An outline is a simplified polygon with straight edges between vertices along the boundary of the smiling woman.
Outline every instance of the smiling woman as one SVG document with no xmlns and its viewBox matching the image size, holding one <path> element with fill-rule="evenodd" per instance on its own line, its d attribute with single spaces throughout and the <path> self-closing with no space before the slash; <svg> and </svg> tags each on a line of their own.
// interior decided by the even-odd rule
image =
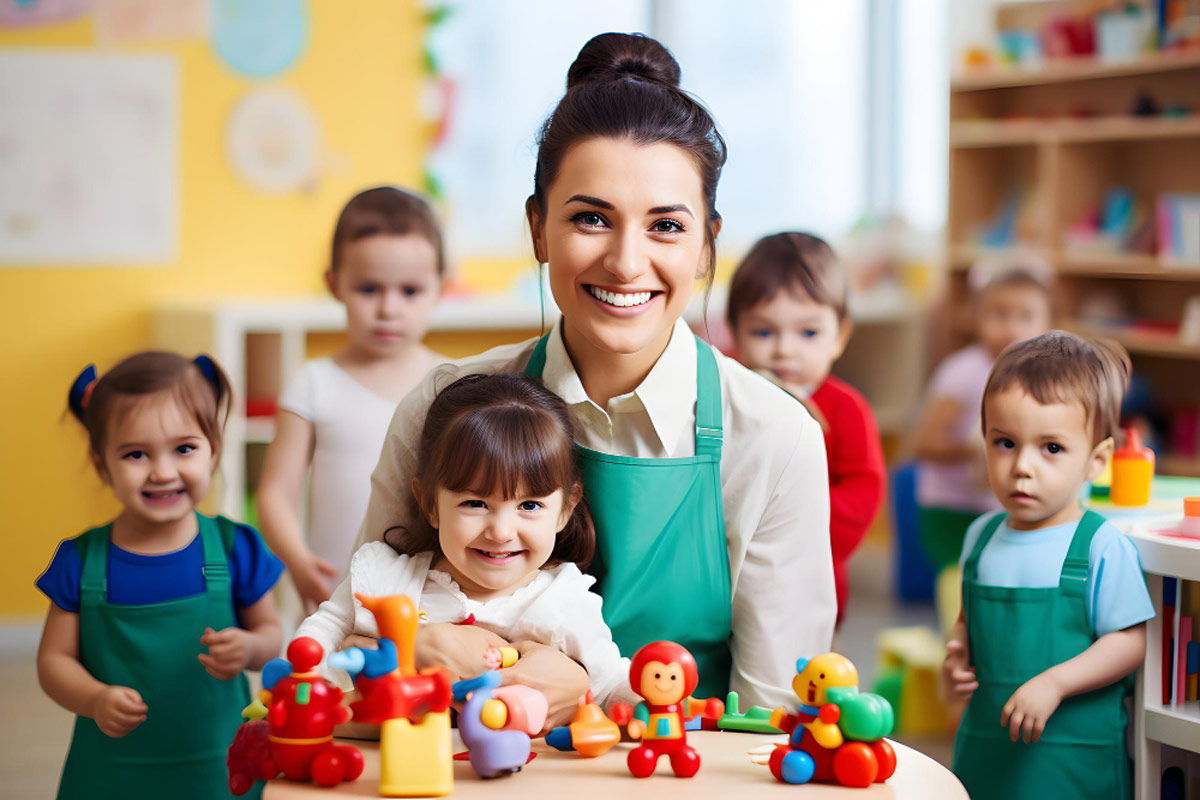
<svg viewBox="0 0 1200 800">
<path fill-rule="evenodd" d="M 772 707 L 786 703 L 795 656 L 828 650 L 836 607 L 830 553 L 827 473 L 821 429 L 797 401 L 695 338 L 680 318 L 700 277 L 711 277 L 721 221 L 715 198 L 726 147 L 709 112 L 679 87 L 680 67 L 661 44 L 641 35 L 603 34 L 588 41 L 569 70 L 567 92 L 541 129 L 533 193 L 525 204 L 536 256 L 547 265 L 551 289 L 563 316 L 553 330 L 541 338 L 465 359 L 431 373 L 397 408 L 372 481 L 372 495 L 359 540 L 376 540 L 395 527 L 410 532 L 427 525 L 408 500 L 422 422 L 439 388 L 448 378 L 475 373 L 527 372 L 564 401 L 574 423 L 584 496 L 595 523 L 597 542 L 592 570 L 615 641 L 627 655 L 651 639 L 676 640 L 694 654 L 699 666 L 701 695 L 712 696 L 734 688 L 748 702 Z M 518 661 L 509 680 L 533 684 L 550 698 L 552 724 L 570 717 L 580 694 L 576 663 L 546 658 L 535 665 Z M 453 636 L 418 644 L 430 661 L 456 657 Z"/>
</svg>

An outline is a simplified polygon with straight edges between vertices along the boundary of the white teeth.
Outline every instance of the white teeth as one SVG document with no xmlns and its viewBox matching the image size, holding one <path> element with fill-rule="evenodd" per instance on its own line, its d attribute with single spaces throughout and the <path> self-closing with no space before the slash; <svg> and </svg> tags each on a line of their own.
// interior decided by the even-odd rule
<svg viewBox="0 0 1200 800">
<path fill-rule="evenodd" d="M 481 552 L 489 557 L 496 558 L 503 558 L 513 554 L 518 551 L 502 552 L 494 552 L 481 550 Z"/>
<path fill-rule="evenodd" d="M 650 301 L 653 292 L 640 292 L 620 293 L 612 292 L 593 286 L 588 286 L 590 293 L 605 303 L 619 307 L 628 307 L 640 305 Z"/>
</svg>

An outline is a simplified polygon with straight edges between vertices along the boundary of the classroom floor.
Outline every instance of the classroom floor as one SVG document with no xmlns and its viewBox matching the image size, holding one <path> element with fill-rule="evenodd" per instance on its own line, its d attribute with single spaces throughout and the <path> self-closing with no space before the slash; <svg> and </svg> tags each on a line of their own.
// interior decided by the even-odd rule
<svg viewBox="0 0 1200 800">
<path fill-rule="evenodd" d="M 37 682 L 32 647 L 28 643 L 23 647 L 0 648 L 0 709 L 4 710 L 0 731 L 0 795 L 11 800 L 40 800 L 53 796 L 71 732 L 72 716 L 57 706 L 42 693 Z M 837 648 L 858 665 L 861 686 L 870 687 L 876 672 L 876 633 L 884 627 L 917 624 L 936 625 L 936 618 L 931 605 L 898 606 L 891 597 L 890 551 L 870 541 L 851 560 L 850 569 L 852 604 L 850 613 L 838 635 Z M 899 737 L 903 742 L 946 764 L 950 762 L 951 743 L 948 737 L 924 738 Z"/>
</svg>

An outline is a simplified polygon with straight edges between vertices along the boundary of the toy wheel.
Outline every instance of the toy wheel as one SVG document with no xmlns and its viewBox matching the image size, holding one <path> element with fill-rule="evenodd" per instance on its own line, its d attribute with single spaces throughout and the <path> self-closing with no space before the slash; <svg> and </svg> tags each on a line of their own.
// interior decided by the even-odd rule
<svg viewBox="0 0 1200 800">
<path fill-rule="evenodd" d="M 775 776 L 780 780 L 790 784 L 804 784 L 811 780 L 815 771 L 815 763 L 812 757 L 805 751 L 780 748 L 775 752 L 784 751 L 779 759 L 778 771 Z M 772 755 L 772 771 L 776 772 L 774 768 L 775 754 Z"/>
<path fill-rule="evenodd" d="M 879 772 L 879 765 L 871 746 L 863 742 L 849 742 L 842 745 L 834 754 L 832 764 L 834 776 L 838 783 L 847 786 L 865 788 L 874 782 Z"/>
<path fill-rule="evenodd" d="M 361 774 L 363 767 L 362 755 L 356 751 L 350 753 L 351 748 L 333 746 L 323 751 L 316 756 L 311 763 L 311 770 L 312 780 L 319 785 L 328 786 L 334 786 L 344 781 L 353 780 Z"/>
<path fill-rule="evenodd" d="M 897 760 L 895 752 L 891 745 L 884 739 L 880 739 L 870 745 L 879 765 L 879 771 L 874 782 L 884 782 L 894 774 L 897 764 Z"/>
</svg>

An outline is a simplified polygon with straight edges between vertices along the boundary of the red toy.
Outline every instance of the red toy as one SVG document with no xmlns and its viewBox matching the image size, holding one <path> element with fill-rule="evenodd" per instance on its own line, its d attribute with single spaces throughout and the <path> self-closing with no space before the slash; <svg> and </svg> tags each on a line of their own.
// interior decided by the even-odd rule
<svg viewBox="0 0 1200 800">
<path fill-rule="evenodd" d="M 321 677 L 315 670 L 323 655 L 321 644 L 309 637 L 299 637 L 291 642 L 287 651 L 291 672 L 273 682 L 265 678 L 260 698 L 267 707 L 266 719 L 268 748 L 263 752 L 261 740 L 262 721 L 251 720 L 243 724 L 230 748 L 227 764 L 230 770 L 230 788 L 236 794 L 243 794 L 252 786 L 254 778 L 273 779 L 281 773 L 289 779 L 311 781 L 327 787 L 356 779 L 363 770 L 363 757 L 355 747 L 333 743 L 333 727 L 348 720 L 351 714 L 341 703 L 343 692 Z M 264 667 L 264 674 L 278 674 L 278 665 L 271 669 Z M 256 766 L 256 774 L 249 778 Z"/>
<path fill-rule="evenodd" d="M 627 761 L 631 774 L 636 777 L 647 777 L 653 773 L 660 755 L 668 755 L 674 773 L 680 777 L 692 777 L 700 767 L 700 756 L 686 742 L 685 719 L 701 712 L 705 717 L 718 718 L 724 711 L 724 704 L 718 699 L 698 700 L 689 696 L 698 683 L 698 667 L 690 652 L 676 643 L 668 641 L 656 641 L 641 647 L 631 661 L 630 680 L 632 689 L 647 701 L 638 704 L 626 730 L 632 738 L 641 740 L 641 744 L 630 752 Z"/>
</svg>

